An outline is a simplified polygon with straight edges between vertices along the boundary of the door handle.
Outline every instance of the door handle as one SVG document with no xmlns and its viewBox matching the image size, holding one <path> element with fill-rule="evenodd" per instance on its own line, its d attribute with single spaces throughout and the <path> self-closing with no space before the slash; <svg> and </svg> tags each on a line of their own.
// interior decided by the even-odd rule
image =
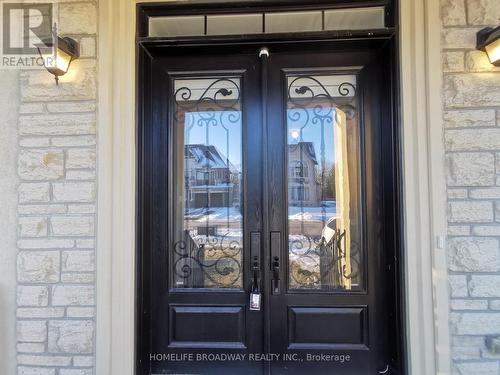
<svg viewBox="0 0 500 375">
<path fill-rule="evenodd" d="M 250 289 L 250 294 L 249 309 L 255 311 L 261 310 L 260 276 L 261 263 L 260 261 L 261 247 L 260 232 L 251 232 L 250 237 L 250 252 L 251 274 L 252 280 Z"/>
<path fill-rule="evenodd" d="M 261 240 L 260 236 L 261 236 L 260 232 L 251 232 L 250 237 L 251 268 L 252 282 L 251 288 L 250 292 L 254 293 L 260 293 L 260 276 L 261 264 L 260 260 L 261 246 Z"/>
<path fill-rule="evenodd" d="M 271 291 L 273 295 L 280 294 L 280 267 L 281 245 L 281 232 L 271 232 L 271 238 L 270 242 L 271 248 L 271 262 L 272 280 Z"/>
</svg>

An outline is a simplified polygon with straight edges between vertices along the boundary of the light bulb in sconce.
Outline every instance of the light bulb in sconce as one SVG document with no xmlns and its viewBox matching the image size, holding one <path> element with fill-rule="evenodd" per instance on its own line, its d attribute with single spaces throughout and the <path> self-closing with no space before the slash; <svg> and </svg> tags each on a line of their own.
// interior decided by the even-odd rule
<svg viewBox="0 0 500 375">
<path fill-rule="evenodd" d="M 55 76 L 56 83 L 58 85 L 59 77 L 67 73 L 71 64 L 71 62 L 79 57 L 79 46 L 78 42 L 71 38 L 66 37 L 62 38 L 57 35 L 57 26 L 55 23 L 54 25 L 51 39 L 42 41 L 44 43 L 36 46 L 43 61 L 44 66 L 49 72 Z"/>
<path fill-rule="evenodd" d="M 486 52 L 490 63 L 496 66 L 500 66 L 500 26 L 494 28 L 490 28 L 488 27 L 480 30 L 477 34 L 477 40 L 476 49 Z"/>
</svg>

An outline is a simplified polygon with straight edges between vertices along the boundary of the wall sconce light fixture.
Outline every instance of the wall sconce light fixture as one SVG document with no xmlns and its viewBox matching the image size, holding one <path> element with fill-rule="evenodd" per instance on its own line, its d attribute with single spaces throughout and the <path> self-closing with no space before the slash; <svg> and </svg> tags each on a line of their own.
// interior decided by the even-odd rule
<svg viewBox="0 0 500 375">
<path fill-rule="evenodd" d="M 476 49 L 486 52 L 491 63 L 496 66 L 500 66 L 500 26 L 494 28 L 485 28 L 480 30 L 477 34 L 477 40 Z"/>
<path fill-rule="evenodd" d="M 57 35 L 57 25 L 54 24 L 51 40 L 44 40 L 43 44 L 36 46 L 43 61 L 43 65 L 49 72 L 55 76 L 56 85 L 57 83 L 58 85 L 59 77 L 67 73 L 71 63 L 75 59 L 79 58 L 79 46 L 78 42 L 71 38 L 67 37 L 62 38 Z"/>
</svg>

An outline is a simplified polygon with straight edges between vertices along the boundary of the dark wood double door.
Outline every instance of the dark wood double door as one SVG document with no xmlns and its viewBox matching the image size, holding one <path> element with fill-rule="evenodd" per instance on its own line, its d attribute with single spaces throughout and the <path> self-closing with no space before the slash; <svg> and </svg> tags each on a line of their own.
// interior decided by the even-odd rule
<svg viewBox="0 0 500 375">
<path fill-rule="evenodd" d="M 387 373 L 395 359 L 393 340 L 397 332 L 394 310 L 395 299 L 393 259 L 393 162 L 394 148 L 390 98 L 391 84 L 383 47 L 359 48 L 355 51 L 340 50 L 318 42 L 313 50 L 310 44 L 276 45 L 202 49 L 195 47 L 169 49 L 167 55 L 159 46 L 139 50 L 141 69 L 139 83 L 139 247 L 139 369 L 140 373 L 213 374 L 308 374 L 366 374 Z"/>
</svg>

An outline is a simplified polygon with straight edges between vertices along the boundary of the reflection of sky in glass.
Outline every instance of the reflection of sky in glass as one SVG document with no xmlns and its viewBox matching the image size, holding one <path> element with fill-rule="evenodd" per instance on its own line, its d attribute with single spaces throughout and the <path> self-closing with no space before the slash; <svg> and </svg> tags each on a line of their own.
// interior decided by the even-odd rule
<svg viewBox="0 0 500 375">
<path fill-rule="evenodd" d="M 324 125 L 323 132 L 325 147 L 325 160 L 327 165 L 333 164 L 335 160 L 334 143 L 334 124 L 335 108 L 323 108 L 319 109 L 311 108 L 301 108 L 297 109 L 287 109 L 288 144 L 296 144 L 300 141 L 313 143 L 318 163 L 321 163 L 321 143 L 322 137 L 321 126 L 322 120 Z M 302 140 L 299 136 L 301 130 Z M 327 118 L 333 119 L 329 122 Z"/>
<path fill-rule="evenodd" d="M 213 111 L 209 112 L 192 112 L 186 113 L 185 122 L 185 144 L 207 144 L 206 131 L 208 123 L 209 135 L 208 144 L 213 145 L 235 166 L 241 166 L 241 158 L 242 123 L 240 111 Z M 319 163 L 321 158 L 321 123 L 320 119 L 324 118 L 324 129 L 323 133 L 325 145 L 325 158 L 327 164 L 333 164 L 335 159 L 334 144 L 333 122 L 326 121 L 327 116 L 333 118 L 335 114 L 335 109 L 326 108 L 318 109 L 310 108 L 301 110 L 288 109 L 287 119 L 288 133 L 287 137 L 288 144 L 296 144 L 300 139 L 292 137 L 292 133 L 302 131 L 302 141 L 313 143 L 317 158 Z"/>
<path fill-rule="evenodd" d="M 212 145 L 217 148 L 224 158 L 227 157 L 233 166 L 240 167 L 242 158 L 241 154 L 242 130 L 241 111 L 210 111 L 208 112 L 190 112 L 185 114 L 185 144 L 195 144 Z M 208 128 L 208 141 L 207 138 L 207 126 Z"/>
</svg>

